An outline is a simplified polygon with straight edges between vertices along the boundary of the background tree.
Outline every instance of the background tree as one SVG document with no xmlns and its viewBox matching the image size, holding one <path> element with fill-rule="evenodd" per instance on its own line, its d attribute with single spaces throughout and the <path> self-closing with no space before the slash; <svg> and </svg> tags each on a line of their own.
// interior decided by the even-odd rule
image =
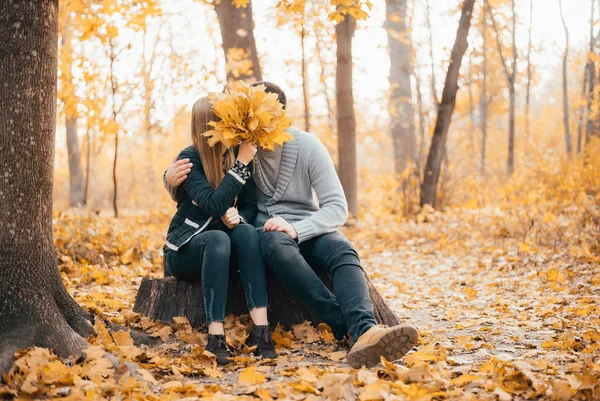
<svg viewBox="0 0 600 401">
<path fill-rule="evenodd" d="M 81 151 L 78 134 L 78 98 L 76 92 L 76 86 L 73 75 L 73 70 L 75 61 L 73 45 L 73 29 L 70 15 L 72 11 L 71 2 L 65 2 L 61 4 L 60 16 L 61 20 L 59 65 L 60 73 L 60 87 L 59 98 L 62 104 L 64 114 L 69 171 L 69 197 L 71 206 L 82 206 L 86 204 L 86 197 L 84 177 L 81 165 Z M 81 11 L 80 7 L 77 11 Z"/>
<path fill-rule="evenodd" d="M 563 117 L 565 141 L 567 154 L 571 156 L 572 150 L 572 146 L 570 130 L 569 114 L 570 110 L 568 92 L 568 67 L 569 45 L 569 31 L 563 13 L 562 4 L 562 0 L 559 0 L 559 6 L 561 19 L 565 33 L 565 47 L 562 64 L 563 85 L 562 83 L 563 91 Z"/>
<path fill-rule="evenodd" d="M 338 151 L 339 155 L 338 172 L 347 199 L 349 211 L 354 217 L 358 217 L 357 182 L 356 133 L 356 124 L 354 108 L 353 83 L 352 43 L 355 27 L 355 19 L 349 15 L 344 15 L 342 20 L 336 24 L 336 42 L 337 46 L 336 55 L 337 59 L 336 80 L 337 116 L 338 138 Z"/>
<path fill-rule="evenodd" d="M 488 122 L 488 104 L 487 89 L 488 69 L 487 28 L 487 16 L 485 8 L 487 7 L 487 3 L 483 2 L 481 5 L 481 25 L 482 47 L 481 83 L 480 104 L 480 124 L 481 136 L 480 167 L 481 173 L 485 172 L 487 138 Z"/>
<path fill-rule="evenodd" d="M 450 123 L 456 100 L 456 96 L 458 89 L 458 78 L 462 60 L 468 46 L 467 40 L 474 6 L 474 0 L 465 0 L 463 4 L 458 28 L 454 45 L 451 54 L 450 61 L 440 104 L 438 108 L 437 118 L 435 127 L 425 169 L 423 182 L 421 186 L 421 198 L 420 202 L 421 206 L 428 204 L 435 207 L 437 194 L 437 186 L 440 174 L 440 170 Z"/>
<path fill-rule="evenodd" d="M 527 56 L 527 79 L 526 90 L 525 113 L 525 129 L 526 135 L 529 141 L 530 135 L 530 117 L 531 95 L 532 71 L 531 55 L 533 48 L 532 42 L 533 20 L 533 0 L 530 0 L 530 4 L 529 11 L 530 12 L 529 19 L 528 39 Z"/>
<path fill-rule="evenodd" d="M 412 61 L 412 46 L 410 28 L 407 23 L 407 0 L 386 0 L 386 18 L 385 25 L 387 33 L 390 56 L 390 99 L 389 103 L 390 123 L 390 128 L 394 152 L 394 163 L 396 175 L 400 176 L 410 164 L 415 164 L 417 159 L 414 117 L 414 107 L 412 98 L 411 77 L 414 73 Z"/>
<path fill-rule="evenodd" d="M 216 12 L 221 30 L 222 46 L 225 56 L 226 62 L 227 78 L 228 82 L 239 79 L 251 81 L 257 81 L 262 80 L 261 70 L 254 35 L 254 26 L 251 0 L 222 0 L 214 2 L 214 8 Z"/>
<path fill-rule="evenodd" d="M 509 124 L 508 147 L 507 172 L 509 176 L 513 174 L 515 163 L 514 157 L 515 149 L 515 129 L 516 107 L 516 96 L 515 87 L 516 83 L 517 63 L 516 28 L 516 15 L 515 0 L 511 0 L 511 32 L 512 42 L 511 46 L 512 52 L 512 59 L 510 67 L 509 66 L 503 52 L 501 39 L 501 35 L 488 0 L 485 0 L 487 7 L 487 11 L 491 20 L 493 29 L 495 33 L 498 52 L 502 62 L 502 65 L 508 85 L 509 99 Z"/>
<path fill-rule="evenodd" d="M 58 0 L 44 0 L 39 2 L 13 1 L 0 3 L 0 41 L 4 49 L 0 54 L 0 103 L 4 105 L 0 110 L 0 155 L 3 180 L 0 180 L 0 191 L 3 195 L 3 206 L 0 210 L 0 342 L 0 373 L 6 372 L 11 365 L 15 350 L 35 346 L 53 348 L 57 354 L 64 357 L 79 352 L 87 343 L 83 338 L 92 334 L 93 330 L 87 319 L 87 315 L 68 294 L 58 271 L 52 231 L 52 198 L 56 102 L 58 23 Z"/>
</svg>

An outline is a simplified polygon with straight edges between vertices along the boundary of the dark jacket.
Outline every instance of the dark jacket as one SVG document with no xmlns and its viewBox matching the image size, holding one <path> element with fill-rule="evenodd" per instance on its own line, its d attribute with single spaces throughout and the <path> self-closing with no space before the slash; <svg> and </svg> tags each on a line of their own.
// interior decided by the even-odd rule
<svg viewBox="0 0 600 401">
<path fill-rule="evenodd" d="M 229 208 L 233 206 L 235 201 L 240 214 L 248 224 L 252 224 L 257 214 L 256 191 L 253 179 L 243 182 L 241 178 L 230 171 L 226 173 L 223 180 L 217 189 L 213 189 L 210 185 L 205 174 L 199 154 L 194 146 L 189 146 L 179 154 L 178 159 L 189 158 L 193 166 L 187 178 L 178 189 L 177 196 L 177 210 L 168 229 L 166 248 L 177 251 L 186 244 L 196 235 L 204 231 L 216 228 L 221 218 Z"/>
</svg>

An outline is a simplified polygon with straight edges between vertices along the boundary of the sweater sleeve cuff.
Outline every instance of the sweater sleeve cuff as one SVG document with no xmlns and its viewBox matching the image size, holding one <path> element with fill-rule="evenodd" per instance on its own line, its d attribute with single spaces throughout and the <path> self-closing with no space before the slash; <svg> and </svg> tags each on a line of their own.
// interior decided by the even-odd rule
<svg viewBox="0 0 600 401">
<path fill-rule="evenodd" d="M 313 233 L 310 222 L 306 219 L 291 224 L 297 233 L 297 237 L 298 243 L 311 239 L 314 236 Z"/>
</svg>

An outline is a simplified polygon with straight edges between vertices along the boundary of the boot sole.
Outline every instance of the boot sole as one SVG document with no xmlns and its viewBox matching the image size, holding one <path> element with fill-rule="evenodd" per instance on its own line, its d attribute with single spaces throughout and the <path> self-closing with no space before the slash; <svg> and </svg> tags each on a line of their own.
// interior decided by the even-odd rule
<svg viewBox="0 0 600 401">
<path fill-rule="evenodd" d="M 369 368 L 375 366 L 380 363 L 380 357 L 382 356 L 387 360 L 391 362 L 395 361 L 403 357 L 416 343 L 418 339 L 418 331 L 414 327 L 406 325 L 407 326 L 399 326 L 396 330 L 391 330 L 385 334 L 376 342 L 359 349 L 350 351 L 347 356 L 347 360 L 351 367 L 358 369 L 363 366 Z"/>
</svg>

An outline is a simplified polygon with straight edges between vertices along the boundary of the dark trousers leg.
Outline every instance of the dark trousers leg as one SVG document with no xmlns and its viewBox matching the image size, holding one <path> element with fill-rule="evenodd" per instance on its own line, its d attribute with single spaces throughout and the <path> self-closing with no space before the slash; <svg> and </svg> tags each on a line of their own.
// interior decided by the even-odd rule
<svg viewBox="0 0 600 401">
<path fill-rule="evenodd" d="M 354 341 L 370 328 L 377 324 L 364 273 L 360 265 L 358 254 L 352 245 L 342 233 L 336 231 L 316 237 L 300 244 L 300 252 L 309 263 L 323 267 L 331 275 L 334 286 L 334 294 L 345 318 L 350 332 Z"/>
<path fill-rule="evenodd" d="M 264 260 L 282 285 L 285 288 L 302 301 L 318 316 L 331 327 L 336 338 L 341 339 L 348 331 L 345 320 L 337 300 L 321 280 L 302 255 L 297 243 L 286 234 L 279 232 L 261 232 L 260 237 Z"/>
<path fill-rule="evenodd" d="M 203 299 L 207 324 L 214 322 L 224 322 L 229 274 L 229 265 L 231 248 L 229 236 L 225 232 L 213 230 L 201 233 L 192 238 L 189 243 L 185 245 L 177 251 L 169 250 L 165 255 L 166 264 L 170 271 L 178 280 L 189 281 L 202 281 Z"/>
<path fill-rule="evenodd" d="M 238 263 L 234 264 L 239 267 L 241 280 L 243 285 L 249 311 L 257 307 L 268 307 L 267 295 L 266 274 L 266 266 L 261 252 L 259 235 L 254 226 L 247 224 L 241 224 L 227 232 L 231 240 L 232 248 L 232 258 Z"/>
</svg>

